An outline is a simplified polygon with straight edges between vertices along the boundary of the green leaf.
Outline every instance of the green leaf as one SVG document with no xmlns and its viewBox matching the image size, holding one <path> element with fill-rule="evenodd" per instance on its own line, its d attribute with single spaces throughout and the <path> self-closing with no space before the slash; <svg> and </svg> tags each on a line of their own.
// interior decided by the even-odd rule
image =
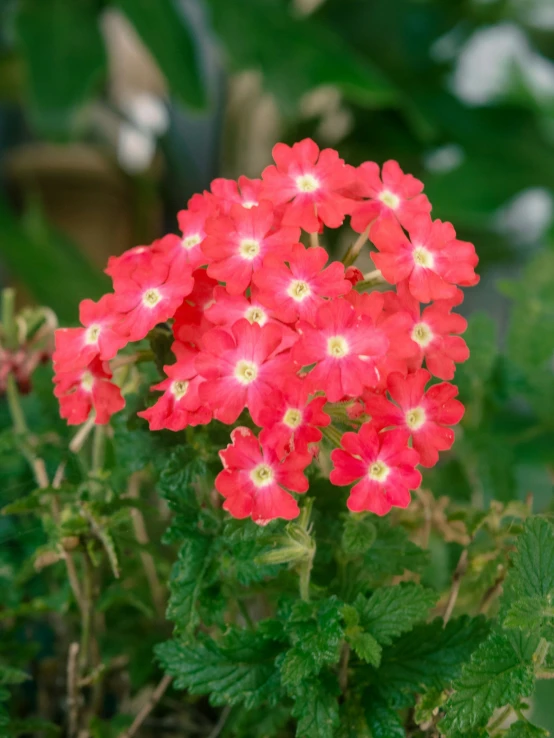
<svg viewBox="0 0 554 738">
<path fill-rule="evenodd" d="M 519 720 L 512 724 L 509 729 L 504 738 L 546 738 L 550 735 L 548 731 L 535 725 L 527 721 Z"/>
<path fill-rule="evenodd" d="M 377 539 L 364 555 L 363 565 L 366 581 L 371 582 L 373 586 L 381 582 L 388 576 L 402 575 L 406 570 L 417 572 L 421 572 L 428 562 L 428 553 L 409 540 L 407 532 L 399 526 L 392 526 L 388 520 L 383 519 L 373 522 L 377 529 Z"/>
<path fill-rule="evenodd" d="M 334 738 L 336 730 L 339 724 L 339 712 L 338 699 L 339 689 L 335 676 L 324 673 L 315 681 L 307 681 L 297 685 L 294 696 L 295 704 L 292 713 L 298 720 L 296 734 L 297 738 Z"/>
<path fill-rule="evenodd" d="M 488 634 L 488 625 L 484 617 L 473 618 L 463 616 L 449 621 L 445 628 L 442 618 L 437 618 L 430 623 L 414 627 L 410 632 L 400 637 L 391 647 L 384 649 L 381 666 L 377 674 L 378 683 L 385 693 L 391 693 L 400 698 L 403 693 L 411 694 L 420 692 L 425 688 L 442 690 L 449 686 L 460 674 L 463 664 L 467 662 L 472 653 Z"/>
<path fill-rule="evenodd" d="M 181 632 L 192 631 L 199 621 L 199 616 L 197 610 L 197 603 L 205 585 L 203 581 L 212 558 L 212 541 L 208 538 L 198 534 L 187 540 L 181 548 L 177 560 L 173 566 L 170 578 L 170 597 L 167 610 L 167 618 L 175 622 L 177 630 Z"/>
<path fill-rule="evenodd" d="M 477 649 L 470 662 L 464 666 L 461 676 L 453 685 L 455 691 L 445 706 L 445 717 L 441 723 L 442 729 L 464 731 L 470 728 L 482 726 L 489 720 L 496 708 L 513 703 L 523 697 L 531 696 L 534 686 L 534 671 L 532 663 L 523 661 L 517 653 L 508 637 L 501 633 L 494 633 Z"/>
<path fill-rule="evenodd" d="M 525 597 L 518 599 L 511 605 L 505 618 L 503 624 L 505 628 L 519 628 L 527 630 L 535 630 L 539 629 L 546 623 L 554 618 L 554 609 L 551 603 L 551 598 L 534 596 L 535 597 Z"/>
<path fill-rule="evenodd" d="M 17 36 L 25 61 L 32 116 L 39 131 L 45 136 L 58 136 L 66 133 L 75 126 L 75 117 L 81 107 L 91 96 L 103 77 L 106 69 L 106 54 L 99 26 L 99 17 L 97 5 L 93 0 L 20 0 L 15 25 Z"/>
<path fill-rule="evenodd" d="M 263 633 L 231 629 L 219 643 L 207 637 L 201 637 L 196 642 L 189 644 L 174 640 L 156 646 L 156 654 L 165 671 L 175 679 L 174 685 L 178 689 L 186 689 L 192 694 L 209 695 L 212 705 L 229 705 L 244 704 L 247 709 L 257 706 L 268 700 L 274 706 L 282 696 L 279 686 L 279 673 L 275 665 L 275 659 L 283 646 L 266 638 Z"/>
<path fill-rule="evenodd" d="M 369 633 L 365 633 L 360 629 L 356 629 L 351 632 L 347 631 L 346 635 L 346 639 L 351 646 L 358 657 L 367 663 L 377 667 L 379 666 L 381 660 L 382 648 L 375 638 Z"/>
<path fill-rule="evenodd" d="M 326 600 L 314 603 L 298 602 L 293 605 L 284 626 L 292 645 L 291 649 L 285 654 L 280 663 L 282 683 L 286 686 L 295 685 L 308 677 L 317 675 L 325 665 L 331 665 L 338 662 L 344 633 L 341 622 L 341 605 L 334 596 Z"/>
<path fill-rule="evenodd" d="M 4 201 L 0 196 L 0 230 L 3 234 L 2 245 L 2 257 L 13 276 L 19 279 L 29 290 L 37 302 L 53 309 L 62 324 L 75 322 L 78 316 L 78 304 L 84 295 L 96 299 L 109 289 L 109 279 L 101 272 L 91 266 L 75 245 L 47 224 L 41 213 L 36 210 L 20 224 Z M 63 289 L 60 289 L 60 275 L 72 275 L 64 281 Z"/>
<path fill-rule="evenodd" d="M 530 517 L 525 524 L 524 530 L 517 543 L 517 551 L 513 558 L 513 568 L 510 572 L 507 581 L 507 586 L 519 597 L 547 597 L 554 593 L 554 527 L 542 517 Z"/>
<path fill-rule="evenodd" d="M 185 104 L 194 108 L 203 108 L 206 104 L 206 93 L 199 63 L 199 53 L 193 32 L 189 26 L 186 14 L 171 0 L 158 0 L 154 3 L 149 0 L 115 0 L 115 4 L 128 18 L 145 44 L 150 50 L 168 82 L 172 92 Z"/>
<path fill-rule="evenodd" d="M 365 713 L 367 722 L 371 732 L 372 738 L 405 738 L 406 732 L 403 722 L 396 711 L 377 695 L 370 693 L 366 697 L 366 704 Z"/>
<path fill-rule="evenodd" d="M 322 25 L 312 18 L 300 18 L 293 16 L 285 3 L 263 2 L 256 0 L 243 0 L 240 13 L 236 12 L 234 5 L 226 0 L 209 0 L 213 23 L 233 66 L 238 70 L 250 69 L 263 71 L 263 85 L 276 96 L 281 110 L 291 115 L 303 94 L 320 85 L 332 85 L 338 87 L 346 98 L 359 104 L 371 107 L 395 103 L 397 91 L 384 75 L 368 58 L 358 54 L 334 32 L 331 26 Z"/>
<path fill-rule="evenodd" d="M 342 538 L 342 547 L 345 553 L 349 555 L 354 555 L 363 553 L 372 546 L 375 541 L 377 534 L 376 528 L 369 516 L 357 514 L 349 514 L 346 520 Z"/>
<path fill-rule="evenodd" d="M 27 718 L 29 719 L 15 720 L 10 721 L 7 727 L 6 733 L 2 735 L 11 738 L 19 738 L 20 736 L 39 735 L 49 738 L 53 736 L 59 736 L 61 732 L 61 728 L 53 723 L 49 721 L 38 718 Z"/>
<path fill-rule="evenodd" d="M 383 587 L 375 591 L 369 599 L 359 595 L 354 604 L 360 615 L 360 625 L 367 631 L 382 645 L 390 645 L 394 638 L 411 629 L 415 623 L 426 618 L 430 609 L 437 602 L 437 594 L 431 590 L 414 583 L 401 583 L 392 587 Z"/>
</svg>

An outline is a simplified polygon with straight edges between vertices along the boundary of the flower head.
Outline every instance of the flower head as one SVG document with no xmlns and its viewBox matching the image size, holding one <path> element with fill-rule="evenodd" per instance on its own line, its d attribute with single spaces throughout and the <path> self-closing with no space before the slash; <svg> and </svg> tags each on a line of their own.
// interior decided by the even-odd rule
<svg viewBox="0 0 554 738">
<path fill-rule="evenodd" d="M 290 492 L 302 493 L 308 490 L 308 481 L 303 472 L 312 459 L 308 453 L 291 452 L 284 460 L 280 460 L 274 447 L 260 443 L 251 430 L 239 426 L 231 432 L 231 442 L 226 449 L 219 451 L 225 469 L 217 477 L 215 483 L 216 489 L 226 498 L 223 507 L 235 518 L 251 517 L 254 522 L 263 525 L 276 518 L 293 519 L 299 514 L 298 504 Z"/>
<path fill-rule="evenodd" d="M 67 372 L 58 372 L 54 377 L 55 388 L 54 393 L 60 402 L 60 411 L 61 417 L 66 419 L 69 425 L 84 424 L 93 408 L 95 412 L 95 424 L 108 424 L 110 416 L 124 408 L 125 402 L 118 387 L 110 381 L 112 375 L 106 362 L 102 362 L 97 357 L 86 367 Z"/>
<path fill-rule="evenodd" d="M 418 462 L 418 453 L 407 445 L 409 433 L 399 430 L 387 431 L 380 433 L 369 423 L 364 423 L 358 433 L 346 432 L 341 441 L 342 448 L 332 451 L 331 456 L 334 466 L 330 476 L 330 482 L 341 487 L 356 482 L 352 488 L 347 503 L 348 508 L 353 512 L 370 511 L 379 515 L 385 515 L 393 506 L 403 508 L 407 507 L 410 501 L 410 490 L 418 488 L 421 482 L 421 474 L 414 468 Z"/>
</svg>

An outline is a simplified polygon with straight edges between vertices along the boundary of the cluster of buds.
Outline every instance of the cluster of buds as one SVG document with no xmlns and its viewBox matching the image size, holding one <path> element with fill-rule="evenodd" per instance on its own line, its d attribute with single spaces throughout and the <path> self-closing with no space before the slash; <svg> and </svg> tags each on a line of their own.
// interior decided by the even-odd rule
<svg viewBox="0 0 554 738">
<path fill-rule="evenodd" d="M 8 288 L 2 292 L 2 319 L 0 323 L 0 396 L 6 393 L 9 376 L 13 377 L 20 393 L 27 394 L 31 389 L 31 378 L 37 366 L 50 360 L 54 346 L 54 332 L 57 326 L 56 315 L 48 308 L 28 308 L 15 315 L 13 313 L 14 290 Z"/>
<path fill-rule="evenodd" d="M 56 331 L 55 388 L 63 417 L 73 424 L 84 423 L 92 412 L 100 425 L 125 406 L 119 387 L 112 381 L 113 360 L 126 343 L 143 340 L 159 323 L 171 323 L 175 363 L 164 367 L 166 378 L 151 389 L 162 394 L 142 415 L 153 429 L 179 430 L 216 420 L 234 426 L 246 410 L 253 422 L 233 428 L 229 446 L 219 452 L 224 467 L 215 483 L 230 514 L 238 518 L 250 517 L 261 525 L 274 518 L 294 519 L 300 512 L 295 494 L 308 491 L 306 469 L 316 456 L 323 435 L 333 442 L 331 483 L 353 486 L 346 505 L 353 511 L 369 510 L 382 516 L 394 506 L 406 507 L 422 478 L 416 466 L 432 467 L 454 441 L 453 427 L 464 414 L 455 386 L 449 382 L 454 376 L 456 363 L 467 360 L 469 352 L 461 336 L 467 321 L 453 310 L 464 299 L 460 287 L 478 283 L 474 245 L 458 240 L 451 224 L 432 219 L 422 183 L 389 160 L 381 168 L 369 161 L 356 168 L 346 164 L 333 149 L 321 150 L 308 138 L 291 147 L 278 143 L 273 150 L 275 164 L 264 169 L 261 179 L 214 180 L 210 191 L 195 195 L 178 215 L 180 235 L 168 234 L 147 247 L 139 246 L 109 260 L 106 271 L 113 279 L 113 291 L 96 303 L 85 299 L 80 307 L 81 328 Z M 348 215 L 353 230 L 361 234 L 342 261 L 328 262 L 328 253 L 318 245 L 325 228 L 340 228 Z M 377 269 L 365 277 L 351 264 L 369 241 L 376 247 L 370 254 Z"/>
</svg>

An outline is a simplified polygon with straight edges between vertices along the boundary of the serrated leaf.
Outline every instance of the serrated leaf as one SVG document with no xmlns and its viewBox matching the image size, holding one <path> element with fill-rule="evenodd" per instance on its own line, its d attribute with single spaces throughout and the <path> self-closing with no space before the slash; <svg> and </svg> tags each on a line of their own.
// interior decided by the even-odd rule
<svg viewBox="0 0 554 738">
<path fill-rule="evenodd" d="M 507 636 L 501 633 L 494 633 L 477 649 L 469 663 L 464 666 L 461 676 L 453 685 L 455 691 L 445 706 L 445 716 L 440 725 L 446 730 L 454 730 L 463 731 L 467 729 L 484 725 L 490 718 L 496 708 L 512 703 L 531 694 L 534 687 L 534 671 L 532 663 L 523 661 L 516 652 Z"/>
<path fill-rule="evenodd" d="M 336 678 L 332 674 L 323 673 L 317 680 L 304 682 L 298 685 L 294 693 L 295 703 L 292 714 L 298 720 L 296 734 L 297 738 L 334 738 L 336 730 L 339 724 L 339 713 L 338 698 L 339 690 Z"/>
<path fill-rule="evenodd" d="M 522 534 L 517 540 L 517 551 L 513 558 L 513 570 L 509 573 L 508 584 L 519 596 L 536 597 L 547 597 L 554 592 L 554 530 L 551 524 L 541 517 L 532 517 L 527 520 Z"/>
<path fill-rule="evenodd" d="M 509 729 L 504 738 L 546 738 L 550 735 L 548 731 L 527 721 L 519 720 L 512 724 Z"/>
<path fill-rule="evenodd" d="M 381 645 L 390 645 L 394 638 L 411 629 L 415 623 L 424 619 L 428 616 L 430 608 L 434 606 L 438 598 L 435 592 L 418 584 L 412 583 L 401 583 L 395 586 L 378 588 L 369 599 L 359 595 L 354 604 L 360 615 L 360 623 L 364 630 L 370 632 Z"/>
<path fill-rule="evenodd" d="M 366 579 L 373 586 L 384 581 L 389 576 L 402 575 L 406 570 L 420 572 L 427 565 L 429 558 L 428 552 L 420 548 L 409 540 L 407 532 L 399 526 L 392 527 L 389 520 L 373 521 L 377 529 L 377 536 L 373 544 L 365 553 L 363 559 L 363 572 Z"/>
<path fill-rule="evenodd" d="M 29 675 L 27 673 L 20 669 L 1 664 L 0 665 L 0 686 L 13 685 L 18 685 L 30 679 Z"/>
<path fill-rule="evenodd" d="M 346 635 L 346 639 L 358 657 L 367 663 L 377 667 L 379 666 L 381 660 L 382 648 L 372 635 L 364 632 L 360 629 L 352 629 L 351 633 L 347 630 Z"/>
<path fill-rule="evenodd" d="M 484 617 L 471 618 L 466 615 L 449 621 L 445 628 L 441 618 L 437 618 L 430 623 L 416 626 L 408 633 L 400 637 L 391 647 L 384 649 L 381 666 L 377 674 L 378 683 L 386 693 L 393 693 L 400 697 L 402 693 L 414 694 L 426 688 L 442 690 L 449 686 L 460 674 L 463 664 L 468 661 L 472 653 L 488 634 L 489 627 Z"/>
<path fill-rule="evenodd" d="M 266 700 L 275 705 L 280 698 L 279 673 L 275 665 L 275 659 L 282 648 L 281 644 L 269 640 L 259 633 L 231 629 L 219 643 L 209 638 L 205 637 L 192 644 L 188 644 L 174 640 L 156 646 L 156 654 L 165 671 L 175 679 L 174 685 L 178 689 L 186 689 L 192 694 L 208 694 L 212 705 L 227 705 L 244 704 L 247 709 L 260 705 Z"/>
<path fill-rule="evenodd" d="M 363 553 L 374 544 L 377 534 L 376 527 L 368 516 L 357 514 L 350 514 L 346 520 L 342 538 L 342 547 L 345 553 L 349 555 L 354 555 Z"/>
<path fill-rule="evenodd" d="M 285 623 L 285 631 L 289 636 L 292 646 L 280 663 L 282 683 L 286 686 L 295 685 L 308 677 L 317 675 L 325 665 L 332 665 L 339 661 L 344 632 L 341 621 L 341 604 L 335 597 L 314 603 L 298 602 L 294 604 Z"/>
<path fill-rule="evenodd" d="M 525 597 L 518 599 L 511 605 L 505 618 L 503 624 L 505 628 L 520 628 L 530 630 L 540 629 L 543 624 L 554 618 L 554 609 L 551 604 L 551 598 L 534 596 L 536 597 Z"/>
<path fill-rule="evenodd" d="M 198 534 L 189 538 L 180 549 L 177 561 L 173 565 L 170 577 L 170 597 L 167 609 L 167 618 L 174 622 L 178 631 L 191 631 L 198 622 L 197 602 L 204 586 L 204 578 L 212 558 L 212 543 L 211 539 Z"/>
<path fill-rule="evenodd" d="M 438 713 L 438 709 L 443 705 L 447 698 L 447 694 L 442 690 L 431 689 L 419 698 L 414 713 L 414 721 L 419 725 L 420 725 L 433 719 Z"/>
<path fill-rule="evenodd" d="M 405 738 L 406 732 L 403 722 L 397 712 L 390 706 L 377 694 L 369 693 L 365 699 L 365 713 L 367 722 L 371 732 L 372 738 Z"/>
</svg>

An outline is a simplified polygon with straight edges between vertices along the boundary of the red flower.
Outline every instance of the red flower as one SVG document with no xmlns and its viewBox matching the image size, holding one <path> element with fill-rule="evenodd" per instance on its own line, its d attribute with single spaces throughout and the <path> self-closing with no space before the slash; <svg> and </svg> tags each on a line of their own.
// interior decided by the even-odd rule
<svg viewBox="0 0 554 738">
<path fill-rule="evenodd" d="M 165 392 L 152 407 L 138 413 L 140 417 L 147 419 L 151 430 L 158 430 L 165 429 L 177 431 L 189 426 L 208 423 L 212 419 L 212 414 L 203 404 L 199 397 L 198 388 L 203 380 L 198 374 L 195 365 L 195 360 L 197 352 L 179 342 L 175 342 L 172 347 L 177 359 L 177 363 L 163 367 L 168 378 L 150 389 Z"/>
<path fill-rule="evenodd" d="M 243 293 L 250 284 L 253 270 L 258 269 L 266 255 L 273 253 L 284 258 L 289 254 L 292 244 L 298 241 L 300 234 L 299 229 L 288 227 L 272 230 L 274 222 L 274 213 L 270 204 L 263 202 L 259 206 L 249 209 L 235 204 L 231 206 L 230 215 L 208 220 L 206 226 L 208 236 L 202 244 L 202 248 L 209 261 L 208 272 L 209 276 L 225 282 L 227 291 L 234 295 Z"/>
<path fill-rule="evenodd" d="M 264 261 L 263 267 L 254 274 L 254 284 L 259 288 L 258 297 L 261 303 L 270 308 L 279 319 L 287 323 L 295 322 L 298 318 L 313 321 L 318 307 L 323 304 L 326 297 L 335 297 L 345 294 L 351 290 L 351 284 L 344 276 L 344 265 L 339 262 L 333 262 L 324 269 L 329 257 L 325 249 L 319 247 L 307 249 L 301 244 L 295 244 L 290 255 L 287 259 L 289 266 L 275 256 L 268 256 Z"/>
<path fill-rule="evenodd" d="M 128 277 L 136 268 L 142 268 L 147 269 L 152 262 L 153 254 L 153 249 L 149 246 L 137 246 L 127 250 L 119 256 L 109 256 L 108 263 L 104 272 L 114 279 L 121 277 Z"/>
<path fill-rule="evenodd" d="M 447 380 L 453 379 L 455 372 L 455 364 L 466 361 L 469 357 L 469 350 L 465 341 L 458 335 L 466 331 L 467 321 L 463 316 L 451 312 L 453 301 L 438 301 L 421 312 L 420 303 L 411 296 L 404 283 L 399 283 L 398 288 L 398 296 L 394 293 L 387 293 L 388 305 L 395 311 L 403 311 L 400 314 L 409 316 L 408 334 L 413 345 L 417 347 L 416 359 L 409 363 L 413 369 L 420 368 L 424 358 L 428 370 L 436 377 Z M 459 304 L 460 298 L 456 298 L 455 304 Z"/>
<path fill-rule="evenodd" d="M 202 250 L 201 245 L 206 236 L 205 225 L 207 218 L 212 216 L 213 209 L 205 204 L 197 210 L 182 210 L 177 215 L 179 225 L 182 235 L 169 234 L 154 243 L 153 250 L 162 253 L 167 256 L 167 261 L 178 264 L 182 269 L 189 264 L 193 270 L 207 264 L 207 260 Z"/>
<path fill-rule="evenodd" d="M 280 142 L 273 149 L 273 157 L 276 164 L 268 166 L 262 173 L 264 186 L 263 195 L 277 205 L 288 202 L 283 215 L 283 224 L 298 226 L 308 232 L 319 232 L 321 222 L 330 227 L 335 228 L 341 225 L 346 214 L 351 211 L 353 201 L 341 194 L 354 179 L 354 169 L 343 162 L 336 151 L 329 149 L 320 150 L 316 143 L 310 139 L 306 139 L 290 147 Z"/>
<path fill-rule="evenodd" d="M 53 355 L 53 360 L 59 367 L 64 372 L 87 367 L 97 354 L 101 360 L 108 360 L 114 357 L 121 348 L 126 345 L 127 340 L 116 327 L 118 317 L 114 310 L 114 294 L 106 294 L 96 303 L 89 299 L 83 300 L 80 304 L 80 321 L 85 328 L 78 328 L 60 329 L 55 332 L 55 343 L 56 349 Z"/>
<path fill-rule="evenodd" d="M 338 486 L 345 486 L 359 480 L 352 488 L 347 503 L 348 508 L 353 512 L 370 511 L 382 516 L 389 512 L 392 506 L 406 508 L 410 501 L 410 490 L 418 488 L 421 482 L 421 474 L 414 468 L 418 462 L 418 453 L 407 445 L 409 433 L 397 430 L 378 433 L 371 423 L 364 423 L 358 433 L 347 432 L 343 436 L 341 442 L 342 448 L 333 450 L 331 456 L 334 466 L 330 474 L 330 482 Z"/>
<path fill-rule="evenodd" d="M 239 427 L 232 431 L 231 436 L 232 443 L 219 452 L 224 468 L 215 481 L 215 487 L 226 499 L 222 507 L 236 518 L 251 517 L 253 521 L 262 526 L 276 518 L 292 519 L 298 516 L 299 510 L 297 502 L 287 490 L 303 494 L 308 488 L 308 481 L 303 472 L 311 460 L 311 455 L 294 452 L 288 455 L 286 459 L 280 461 L 274 447 L 261 445 L 250 429 Z"/>
<path fill-rule="evenodd" d="M 124 316 L 119 330 L 131 341 L 141 340 L 159 323 L 168 320 L 173 315 L 185 296 L 191 292 L 194 284 L 189 267 L 182 268 L 177 265 L 169 264 L 160 257 L 153 262 L 148 270 L 137 269 L 129 276 L 120 276 L 114 283 L 115 291 L 114 308 Z"/>
<path fill-rule="evenodd" d="M 216 198 L 222 214 L 229 214 L 233 204 L 238 204 L 245 208 L 249 209 L 260 204 L 263 182 L 259 179 L 250 179 L 245 176 L 238 177 L 238 183 L 234 180 L 219 178 L 213 180 L 211 186 L 211 191 Z"/>
<path fill-rule="evenodd" d="M 327 401 L 326 396 L 317 396 L 309 402 L 309 395 L 306 383 L 298 378 L 294 377 L 287 380 L 281 391 L 281 395 L 263 408 L 260 414 L 260 422 L 264 429 L 260 435 L 260 441 L 276 447 L 281 456 L 292 450 L 306 451 L 309 443 L 314 443 L 320 441 L 322 437 L 319 427 L 324 427 L 330 424 L 330 417 L 322 410 Z"/>
<path fill-rule="evenodd" d="M 193 272 L 194 286 L 192 290 L 177 309 L 174 316 L 173 333 L 176 339 L 184 343 L 191 342 L 197 345 L 202 334 L 213 326 L 206 316 L 207 311 L 214 302 L 214 288 L 218 285 L 217 281 L 209 277 L 205 269 L 198 269 Z"/>
<path fill-rule="evenodd" d="M 425 393 L 425 387 L 431 377 L 428 371 L 421 369 L 404 377 L 399 373 L 391 373 L 388 379 L 388 391 L 395 404 L 381 395 L 366 396 L 366 411 L 371 415 L 373 424 L 379 428 L 394 426 L 404 428 L 412 437 L 413 448 L 419 453 L 421 464 L 426 467 L 432 467 L 438 462 L 439 452 L 450 449 L 454 441 L 454 431 L 449 426 L 457 424 L 464 414 L 464 405 L 455 398 L 459 390 L 452 384 L 445 382 L 432 386 Z"/>
<path fill-rule="evenodd" d="M 54 394 L 60 401 L 60 416 L 68 421 L 68 425 L 77 425 L 86 421 L 92 408 L 96 412 L 95 424 L 108 424 L 111 415 L 119 411 L 125 406 L 125 402 L 118 387 L 109 381 L 112 375 L 109 371 L 108 364 L 101 362 L 96 356 L 88 367 L 66 372 L 59 372 L 54 377 L 55 388 Z"/>
<path fill-rule="evenodd" d="M 196 360 L 197 371 L 207 380 L 200 386 L 200 398 L 213 410 L 215 418 L 229 424 L 235 422 L 243 409 L 247 406 L 255 423 L 259 425 L 260 412 L 265 405 L 278 395 L 275 387 L 284 381 L 294 370 L 289 360 L 282 354 L 276 357 L 275 353 L 282 341 L 282 332 L 280 326 L 269 323 L 263 326 L 243 319 L 235 323 L 228 332 L 218 327 L 209 331 L 202 337 L 202 350 Z"/>
<path fill-rule="evenodd" d="M 389 343 L 383 332 L 375 328 L 370 319 L 365 316 L 359 316 L 353 306 L 342 297 L 325 303 L 317 311 L 314 322 L 315 327 L 307 323 L 300 322 L 297 328 L 302 337 L 293 348 L 293 359 L 301 366 L 307 366 L 316 363 L 315 368 L 311 370 L 306 379 L 310 391 L 324 390 L 330 402 L 337 402 L 346 396 L 354 397 L 360 394 L 365 386 L 372 386 L 377 380 L 375 374 L 374 361 L 385 354 Z"/>
<path fill-rule="evenodd" d="M 416 216 L 410 226 L 408 239 L 398 222 L 392 218 L 385 218 L 378 221 L 371 230 L 370 237 L 380 253 L 371 254 L 373 260 L 387 281 L 395 284 L 407 278 L 410 293 L 421 302 L 428 302 L 439 299 L 452 299 L 458 294 L 454 285 L 470 286 L 476 284 L 480 278 L 473 271 L 478 262 L 473 245 L 456 239 L 454 229 L 450 223 L 444 223 L 439 220 L 433 221 L 427 216 Z"/>
<path fill-rule="evenodd" d="M 352 211 L 351 226 L 356 232 L 361 233 L 377 218 L 388 215 L 394 215 L 403 226 L 409 227 L 414 217 L 423 214 L 429 214 L 431 210 L 431 205 L 427 197 L 422 194 L 423 183 L 409 174 L 404 174 L 397 162 L 392 159 L 383 164 L 381 178 L 379 174 L 379 166 L 373 162 L 365 162 L 357 168 L 357 194 L 368 199 L 356 205 Z"/>
</svg>

